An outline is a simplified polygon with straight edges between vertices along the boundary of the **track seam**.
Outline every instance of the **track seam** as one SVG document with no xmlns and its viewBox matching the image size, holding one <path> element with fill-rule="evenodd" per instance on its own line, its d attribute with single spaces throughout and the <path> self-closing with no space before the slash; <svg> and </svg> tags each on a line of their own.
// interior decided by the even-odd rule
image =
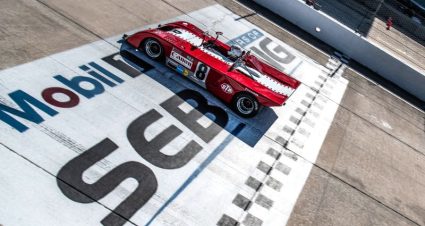
<svg viewBox="0 0 425 226">
<path fill-rule="evenodd" d="M 57 9 L 49 5 L 41 0 L 34 0 L 49 9 L 56 13 L 70 22 L 75 25 L 79 27 L 93 35 L 101 40 L 102 40 L 109 44 L 115 48 L 119 49 L 112 43 L 108 41 L 100 35 L 93 31 L 76 21 L 72 18 L 66 15 Z"/>
</svg>

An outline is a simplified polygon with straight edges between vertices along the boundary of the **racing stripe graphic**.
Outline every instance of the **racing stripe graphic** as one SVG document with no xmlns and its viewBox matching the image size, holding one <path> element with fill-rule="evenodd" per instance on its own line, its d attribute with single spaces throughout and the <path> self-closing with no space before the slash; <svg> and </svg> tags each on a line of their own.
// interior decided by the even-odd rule
<svg viewBox="0 0 425 226">
<path fill-rule="evenodd" d="M 263 85 L 274 92 L 278 93 L 282 95 L 289 96 L 296 90 L 292 88 L 283 84 L 271 77 L 264 74 L 253 68 L 246 66 L 240 66 L 235 69 L 248 76 L 249 76 L 254 80 Z"/>
<path fill-rule="evenodd" d="M 265 86 L 271 90 L 275 92 L 286 96 L 289 96 L 296 90 L 292 88 L 283 84 L 272 78 L 263 74 L 264 75 L 259 78 L 254 79 L 261 84 Z"/>
<path fill-rule="evenodd" d="M 216 52 L 211 49 L 203 48 L 205 47 L 201 46 L 203 40 L 194 34 L 186 30 L 177 28 L 173 30 L 168 32 L 168 33 L 173 35 L 181 39 L 186 41 L 195 46 L 199 46 L 197 47 L 202 51 L 215 58 L 229 65 L 231 65 L 233 62 L 228 59 L 220 54 L 221 53 Z"/>
</svg>

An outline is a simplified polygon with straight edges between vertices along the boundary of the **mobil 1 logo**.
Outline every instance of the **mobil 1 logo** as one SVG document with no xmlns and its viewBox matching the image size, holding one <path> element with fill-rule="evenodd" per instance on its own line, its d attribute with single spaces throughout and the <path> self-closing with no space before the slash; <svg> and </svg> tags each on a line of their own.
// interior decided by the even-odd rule
<svg viewBox="0 0 425 226">
<path fill-rule="evenodd" d="M 106 216 L 99 221 L 104 225 L 123 225 L 141 208 L 152 198 L 160 185 L 154 172 L 155 168 L 174 170 L 181 168 L 191 161 L 203 148 L 197 141 L 191 140 L 173 155 L 162 154 L 161 150 L 176 139 L 182 139 L 183 130 L 176 125 L 171 125 L 164 129 L 153 138 L 145 138 L 145 132 L 148 127 L 167 117 L 174 117 L 190 131 L 206 143 L 211 142 L 228 124 L 229 116 L 223 109 L 209 104 L 206 98 L 197 91 L 189 90 L 181 90 L 160 104 L 167 114 L 163 115 L 159 111 L 152 109 L 134 119 L 127 127 L 126 133 L 122 134 L 129 142 L 132 148 L 126 151 L 136 152 L 140 157 L 155 167 L 150 167 L 136 160 L 126 162 L 117 166 L 98 179 L 93 183 L 88 183 L 83 180 L 83 173 L 120 148 L 112 139 L 106 137 L 88 149 L 65 164 L 57 173 L 57 184 L 62 193 L 71 200 L 80 203 L 90 203 L 97 202 L 108 195 L 126 179 L 131 178 L 137 180 L 137 187 L 130 195 L 125 198 Z M 153 68 L 153 66 L 128 52 L 122 52 L 103 57 L 101 62 L 89 62 L 78 67 L 80 73 L 68 78 L 61 75 L 55 75 L 52 79 L 56 79 L 61 87 L 47 87 L 38 95 L 32 95 L 22 90 L 17 90 L 8 94 L 14 105 L 10 104 L 0 103 L 0 121 L 14 129 L 19 133 L 24 133 L 31 129 L 28 125 L 32 123 L 39 124 L 45 120 L 46 115 L 53 117 L 61 113 L 55 109 L 67 110 L 82 104 L 80 98 L 91 100 L 105 93 L 106 90 L 116 87 L 141 75 L 140 71 L 147 72 Z M 206 126 L 200 124 L 198 120 L 206 115 L 210 116 L 212 123 Z M 183 111 L 180 107 L 186 102 L 193 104 L 193 109 Z M 55 99 L 56 93 L 68 96 L 68 100 Z M 139 71 L 129 65 L 126 60 L 137 66 Z M 106 63 L 118 70 L 111 70 L 104 64 Z M 92 85 L 88 87 L 83 85 L 88 83 Z"/>
</svg>

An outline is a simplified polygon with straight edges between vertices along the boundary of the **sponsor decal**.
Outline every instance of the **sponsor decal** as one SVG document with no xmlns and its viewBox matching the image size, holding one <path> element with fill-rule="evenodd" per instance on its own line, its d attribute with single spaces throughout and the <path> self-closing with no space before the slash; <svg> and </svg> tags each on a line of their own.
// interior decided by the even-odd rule
<svg viewBox="0 0 425 226">
<path fill-rule="evenodd" d="M 182 65 L 177 65 L 176 70 L 178 72 L 181 74 L 183 74 L 183 73 L 185 69 Z"/>
<path fill-rule="evenodd" d="M 190 58 L 182 56 L 182 55 L 173 48 L 172 52 L 171 50 L 170 58 L 181 64 L 186 67 L 186 68 L 191 69 L 193 64 L 193 58 L 190 57 Z"/>
<path fill-rule="evenodd" d="M 169 67 L 173 69 L 184 76 L 186 76 L 186 77 L 190 75 L 191 71 L 186 68 L 185 67 L 170 59 L 168 59 L 167 58 L 166 63 Z"/>
<path fill-rule="evenodd" d="M 190 73 L 190 71 L 181 65 L 178 65 L 176 69 L 179 73 L 185 76 L 188 76 Z"/>
<path fill-rule="evenodd" d="M 166 60 L 166 65 L 173 69 L 177 71 L 177 66 L 178 68 L 179 64 L 173 60 L 172 60 L 168 58 Z"/>
<path fill-rule="evenodd" d="M 222 85 L 221 83 L 221 88 L 224 92 L 228 94 L 232 94 L 233 93 L 233 89 L 230 84 L 224 83 Z"/>
<path fill-rule="evenodd" d="M 188 69 L 184 68 L 183 73 L 184 76 L 188 76 L 190 73 L 190 71 Z"/>
</svg>

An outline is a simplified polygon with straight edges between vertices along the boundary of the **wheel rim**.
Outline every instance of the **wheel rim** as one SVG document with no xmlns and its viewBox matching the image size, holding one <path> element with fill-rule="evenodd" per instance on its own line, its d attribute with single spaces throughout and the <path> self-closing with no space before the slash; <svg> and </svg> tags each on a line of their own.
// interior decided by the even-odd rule
<svg viewBox="0 0 425 226">
<path fill-rule="evenodd" d="M 162 53 L 162 48 L 158 42 L 154 40 L 148 40 L 145 44 L 145 50 L 147 55 L 152 58 L 158 58 Z"/>
<path fill-rule="evenodd" d="M 255 107 L 254 103 L 250 98 L 246 97 L 242 97 L 238 99 L 237 103 L 237 107 L 239 111 L 243 114 L 247 115 L 253 112 Z"/>
</svg>

